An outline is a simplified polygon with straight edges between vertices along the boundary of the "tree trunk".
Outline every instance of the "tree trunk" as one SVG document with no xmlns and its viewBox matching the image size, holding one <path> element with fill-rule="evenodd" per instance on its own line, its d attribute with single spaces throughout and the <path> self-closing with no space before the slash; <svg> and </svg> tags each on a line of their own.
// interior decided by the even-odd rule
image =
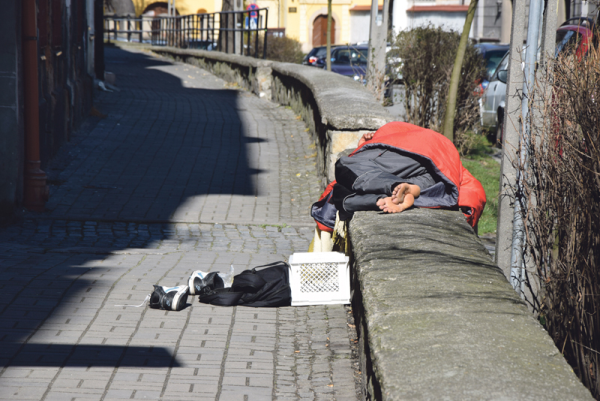
<svg viewBox="0 0 600 401">
<path fill-rule="evenodd" d="M 448 96 L 446 105 L 443 129 L 442 133 L 453 142 L 454 136 L 454 122 L 456 110 L 456 105 L 457 95 L 463 61 L 468 41 L 468 36 L 471 28 L 472 22 L 476 8 L 477 8 L 478 0 L 471 0 L 468 10 L 456 56 L 451 78 Z"/>
<path fill-rule="evenodd" d="M 233 31 L 220 31 L 218 41 L 219 51 L 227 53 L 233 53 Z M 234 18 L 233 14 L 220 14 L 220 20 L 219 27 L 223 29 L 228 28 L 233 29 L 235 25 L 234 22 Z M 234 11 L 234 0 L 223 0 L 222 5 L 222 11 Z"/>
<path fill-rule="evenodd" d="M 327 27 L 327 40 L 326 44 L 327 48 L 326 59 L 326 65 L 327 71 L 331 71 L 331 36 L 332 14 L 332 0 L 328 0 L 328 4 Z"/>
</svg>

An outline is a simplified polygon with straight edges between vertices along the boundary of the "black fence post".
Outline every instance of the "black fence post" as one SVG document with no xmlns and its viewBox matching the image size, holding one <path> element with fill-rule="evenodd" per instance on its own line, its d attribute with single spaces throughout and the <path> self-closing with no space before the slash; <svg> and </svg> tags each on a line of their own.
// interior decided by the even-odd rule
<svg viewBox="0 0 600 401">
<path fill-rule="evenodd" d="M 233 43 L 232 48 L 232 52 L 235 56 L 236 52 L 236 46 L 237 26 L 237 13 L 233 13 L 235 14 L 232 14 L 233 20 L 233 25 L 232 23 L 233 29 L 233 34 L 232 39 Z"/>
<path fill-rule="evenodd" d="M 144 43 L 145 33 L 149 42 L 153 45 L 163 45 L 184 48 L 202 48 L 221 51 L 230 54 L 238 54 L 244 56 L 259 58 L 259 32 L 264 34 L 262 49 L 264 58 L 266 58 L 268 29 L 267 30 L 268 9 L 259 9 L 255 10 L 246 10 L 200 14 L 193 14 L 182 16 L 171 16 L 163 15 L 151 18 L 124 16 L 104 16 L 99 13 L 99 20 L 96 24 L 98 30 L 98 23 L 103 27 L 98 39 L 111 41 L 111 34 L 114 41 L 119 40 L 119 35 L 131 43 L 135 35 L 139 39 L 139 43 Z M 252 23 L 252 13 L 256 13 L 256 24 Z M 93 0 L 97 3 L 101 4 L 102 0 Z M 145 21 L 149 24 L 146 30 Z M 217 13 L 219 17 L 217 28 Z M 240 51 L 236 52 L 239 44 Z"/>
<path fill-rule="evenodd" d="M 247 16 L 244 19 L 245 23 L 247 21 L 248 23 L 247 28 L 245 25 L 246 30 L 247 42 L 246 54 L 244 55 L 249 56 L 250 52 L 250 42 L 251 38 L 250 25 L 250 15 L 252 15 L 248 12 Z"/>
<path fill-rule="evenodd" d="M 268 9 L 266 9 L 265 12 L 265 20 L 264 39 L 264 44 L 263 59 L 266 59 L 267 53 L 267 45 L 268 29 L 267 25 L 268 17 Z"/>
</svg>

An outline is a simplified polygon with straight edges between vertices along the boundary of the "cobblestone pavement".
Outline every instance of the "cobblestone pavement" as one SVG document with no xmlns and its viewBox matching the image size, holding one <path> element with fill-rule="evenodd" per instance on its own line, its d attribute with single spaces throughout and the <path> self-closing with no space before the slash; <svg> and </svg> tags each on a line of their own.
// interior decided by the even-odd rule
<svg viewBox="0 0 600 401">
<path fill-rule="evenodd" d="M 91 117 L 46 169 L 53 185 L 47 213 L 26 214 L 21 222 L 0 230 L 0 400 L 110 400 L 133 399 L 172 400 L 355 400 L 356 355 L 350 350 L 356 335 L 348 321 L 348 309 L 342 305 L 276 308 L 217 307 L 202 305 L 192 296 L 182 312 L 167 312 L 141 307 L 116 307 L 123 304 L 140 304 L 155 284 L 174 286 L 185 283 L 193 270 L 228 271 L 232 263 L 236 271 L 288 258 L 291 253 L 306 251 L 312 232 L 307 208 L 318 195 L 313 148 L 304 126 L 291 111 L 230 88 L 204 70 L 155 58 L 148 54 L 109 48 L 106 53 L 107 69 L 116 73 L 121 92 L 96 94 L 95 106 L 106 118 Z"/>
<path fill-rule="evenodd" d="M 132 53 L 109 48 L 107 68 L 116 73 L 121 92 L 101 93 L 96 100 L 96 109 L 108 116 L 74 140 L 78 146 L 66 146 L 47 171 L 51 179 L 53 196 L 47 204 L 48 216 L 58 219 L 94 219 L 143 222 L 180 222 L 274 224 L 311 223 L 307 211 L 312 201 L 319 196 L 315 163 L 316 151 L 302 121 L 286 108 L 261 100 L 247 92 L 227 88 L 223 81 L 198 68 L 189 65 L 172 63 L 145 53 Z"/>
</svg>

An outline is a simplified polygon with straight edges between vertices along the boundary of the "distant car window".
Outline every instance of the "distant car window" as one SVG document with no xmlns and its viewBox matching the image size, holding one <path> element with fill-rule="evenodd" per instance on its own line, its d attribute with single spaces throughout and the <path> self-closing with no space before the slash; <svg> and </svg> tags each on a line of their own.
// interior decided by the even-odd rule
<svg viewBox="0 0 600 401">
<path fill-rule="evenodd" d="M 562 52 L 574 53 L 582 39 L 580 34 L 574 31 L 570 31 L 559 30 L 556 35 L 556 39 L 555 58 Z"/>
<path fill-rule="evenodd" d="M 351 52 L 351 58 L 350 60 L 353 65 L 366 65 L 367 63 L 367 50 L 365 49 L 352 49 Z"/>
<path fill-rule="evenodd" d="M 316 57 L 322 58 L 326 56 L 327 49 L 325 48 L 327 47 L 320 47 L 322 48 L 318 48 L 315 54 Z"/>
<path fill-rule="evenodd" d="M 346 64 L 344 65 L 350 64 L 350 51 L 347 49 L 340 49 L 342 50 L 338 50 L 334 56 L 334 64 Z"/>
<path fill-rule="evenodd" d="M 348 65 L 352 66 L 365 65 L 367 64 L 367 57 L 368 51 L 367 49 L 347 48 L 337 48 L 332 53 L 332 63 L 339 65 Z"/>
<path fill-rule="evenodd" d="M 497 76 L 499 71 L 507 70 L 508 69 L 509 55 L 511 53 L 506 53 L 504 57 L 500 62 L 491 79 L 489 80 L 492 81 L 497 80 Z"/>
<path fill-rule="evenodd" d="M 498 65 L 506 53 L 506 50 L 500 50 L 498 51 L 490 51 L 486 52 L 487 66 L 486 64 L 487 76 L 490 77 L 493 75 Z"/>
</svg>

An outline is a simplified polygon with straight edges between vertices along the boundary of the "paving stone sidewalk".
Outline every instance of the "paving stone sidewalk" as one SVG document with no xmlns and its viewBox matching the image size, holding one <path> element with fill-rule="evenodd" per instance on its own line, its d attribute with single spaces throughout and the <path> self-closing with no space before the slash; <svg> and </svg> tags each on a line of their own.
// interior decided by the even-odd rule
<svg viewBox="0 0 600 401">
<path fill-rule="evenodd" d="M 106 118 L 91 117 L 47 168 L 53 190 L 46 213 L 25 215 L 21 222 L 0 230 L 0 400 L 111 400 L 134 399 L 171 400 L 358 400 L 355 384 L 356 356 L 352 349 L 356 334 L 348 321 L 348 308 L 340 305 L 278 308 L 213 307 L 198 303 L 195 297 L 188 299 L 189 306 L 180 313 L 114 305 L 140 305 L 154 284 L 183 285 L 193 270 L 228 271 L 232 264 L 237 274 L 244 269 L 288 258 L 291 253 L 306 251 L 313 231 L 307 208 L 319 194 L 314 164 L 314 150 L 304 125 L 288 110 L 227 86 L 224 82 L 203 70 L 137 52 L 107 48 L 107 69 L 116 73 L 121 92 L 97 92 L 95 106 Z"/>
</svg>

